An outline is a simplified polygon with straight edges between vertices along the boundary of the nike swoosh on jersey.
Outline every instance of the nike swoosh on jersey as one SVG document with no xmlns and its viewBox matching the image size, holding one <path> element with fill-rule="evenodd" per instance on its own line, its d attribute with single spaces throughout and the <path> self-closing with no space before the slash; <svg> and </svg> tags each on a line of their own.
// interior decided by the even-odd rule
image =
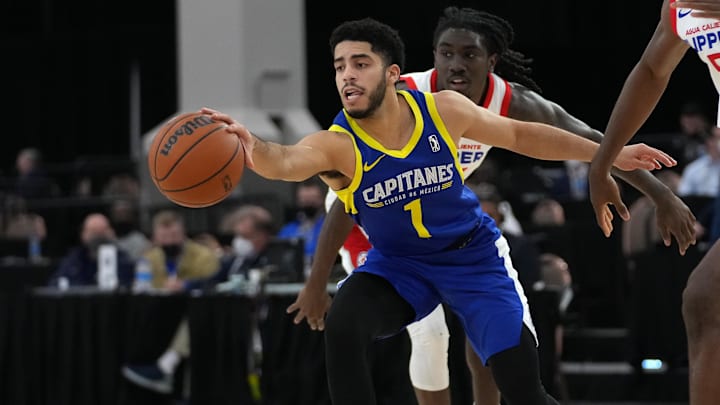
<svg viewBox="0 0 720 405">
<path fill-rule="evenodd" d="M 692 13 L 693 9 L 687 9 L 685 10 L 679 10 L 678 13 L 678 18 L 682 18 Z"/>
<path fill-rule="evenodd" d="M 363 168 L 364 172 L 367 172 L 371 170 L 378 164 L 380 160 L 386 156 L 387 155 L 383 154 L 374 161 L 373 163 L 369 164 L 367 163 L 369 162 L 365 162 Z"/>
</svg>

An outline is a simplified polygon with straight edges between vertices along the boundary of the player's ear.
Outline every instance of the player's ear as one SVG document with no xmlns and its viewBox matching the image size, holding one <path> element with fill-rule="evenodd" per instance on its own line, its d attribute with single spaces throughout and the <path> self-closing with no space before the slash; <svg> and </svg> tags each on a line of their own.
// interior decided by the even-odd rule
<svg viewBox="0 0 720 405">
<path fill-rule="evenodd" d="M 488 58 L 488 68 L 489 72 L 494 72 L 494 69 L 498 59 L 498 55 L 497 53 L 492 55 Z"/>
<path fill-rule="evenodd" d="M 394 84 L 398 82 L 400 78 L 401 72 L 400 68 L 397 64 L 393 64 L 388 67 L 387 73 L 389 82 Z"/>
</svg>

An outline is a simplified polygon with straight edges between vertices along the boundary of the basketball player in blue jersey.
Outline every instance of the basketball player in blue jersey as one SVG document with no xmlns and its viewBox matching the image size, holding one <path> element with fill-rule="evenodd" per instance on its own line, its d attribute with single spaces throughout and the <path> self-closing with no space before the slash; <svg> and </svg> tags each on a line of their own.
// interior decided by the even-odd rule
<svg viewBox="0 0 720 405">
<path fill-rule="evenodd" d="M 589 175 L 590 193 L 598 224 L 607 237 L 612 231 L 613 215 L 608 206 L 612 204 L 623 219 L 629 219 L 629 214 L 621 198 L 614 180 L 608 174 L 615 156 L 649 117 L 663 93 L 673 72 L 691 46 L 707 65 L 715 87 L 720 93 L 720 33 L 720 0 L 680 1 L 665 0 L 662 6 L 660 20 L 655 31 L 639 61 L 628 76 L 609 119 L 606 135 L 597 154 L 591 163 Z M 720 400 L 720 325 L 720 242 L 716 242 L 706 254 L 690 275 L 683 296 L 683 306 L 682 311 L 687 333 L 690 375 L 690 404 L 695 405 L 719 404 Z M 665 245 L 671 245 L 670 234 L 662 233 Z M 686 247 L 680 246 L 683 255 Z"/>
<path fill-rule="evenodd" d="M 403 74 L 397 88 L 437 91 L 448 89 L 462 93 L 475 103 L 501 115 L 521 120 L 542 122 L 568 130 L 581 136 L 599 142 L 603 135 L 571 115 L 559 105 L 542 97 L 539 86 L 530 78 L 529 58 L 510 48 L 514 35 L 512 26 L 505 20 L 492 14 L 467 8 L 447 7 L 433 32 L 434 68 L 423 72 Z M 298 311 L 294 322 L 299 323 L 306 316 L 311 328 L 322 330 L 324 317 L 330 302 L 326 289 L 328 278 L 339 248 L 344 244 L 342 252 L 347 251 L 352 266 L 345 266 L 348 272 L 359 265 L 357 261 L 369 248 L 365 234 L 353 228 L 353 220 L 345 213 L 342 203 L 329 191 L 335 202 L 331 205 L 323 228 L 313 264 L 311 276 L 295 302 L 288 308 L 288 312 Z M 449 333 L 442 307 L 440 306 L 425 318 L 408 326 L 412 344 L 409 374 L 415 388 L 419 405 L 450 405 L 448 358 Z M 647 171 L 622 172 L 617 170 L 617 175 L 647 194 L 655 203 L 658 224 L 687 245 L 693 240 L 692 226 L 695 220 L 689 209 L 679 198 Z M 466 353 L 473 379 L 475 405 L 499 405 L 499 393 L 490 375 L 468 343 Z M 466 179 L 482 163 L 492 146 L 461 138 L 458 149 L 460 162 Z"/>
<path fill-rule="evenodd" d="M 370 18 L 343 23 L 333 31 L 330 41 L 337 87 L 343 106 L 330 129 L 309 134 L 293 146 L 262 141 L 229 116 L 206 108 L 201 111 L 228 124 L 227 130 L 237 135 L 243 143 L 247 166 L 264 178 L 298 182 L 318 174 L 338 195 L 347 210 L 368 235 L 372 246 L 365 263 L 341 283 L 325 322 L 326 365 L 330 395 L 334 405 L 375 404 L 375 399 L 367 357 L 368 346 L 377 339 L 396 334 L 410 323 L 424 317 L 441 303 L 447 304 L 460 318 L 471 344 L 483 362 L 489 364 L 498 387 L 508 405 L 553 404 L 558 403 L 544 392 L 538 372 L 536 340 L 525 297 L 509 258 L 509 247 L 490 217 L 483 213 L 475 195 L 464 185 L 456 147 L 462 137 L 540 159 L 555 160 L 575 159 L 589 161 L 599 145 L 569 132 L 544 124 L 518 121 L 493 114 L 453 90 L 434 93 L 395 90 L 404 61 L 404 44 L 395 30 Z M 622 170 L 653 169 L 675 165 L 674 160 L 659 150 L 640 144 L 624 147 L 613 164 Z"/>
</svg>

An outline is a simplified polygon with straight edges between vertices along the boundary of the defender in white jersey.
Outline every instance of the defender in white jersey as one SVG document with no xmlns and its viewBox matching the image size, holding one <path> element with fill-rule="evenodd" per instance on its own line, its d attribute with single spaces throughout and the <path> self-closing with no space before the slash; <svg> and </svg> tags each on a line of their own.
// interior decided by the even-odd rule
<svg viewBox="0 0 720 405">
<path fill-rule="evenodd" d="M 621 149 L 646 121 L 664 92 L 672 74 L 688 50 L 692 48 L 707 65 L 715 87 L 720 93 L 720 0 L 691 0 L 681 1 L 665 0 L 662 6 L 660 20 L 655 31 L 639 61 L 628 76 L 610 117 L 605 137 L 590 166 L 589 179 L 591 200 L 598 224 L 607 237 L 612 231 L 612 213 L 607 205 L 612 204 L 624 220 L 629 219 L 628 211 L 622 201 L 616 184 L 609 174 L 610 164 Z M 720 350 L 716 350 L 720 343 L 720 242 L 716 242 L 706 254 L 691 274 L 683 295 L 683 314 L 688 340 L 690 376 L 690 404 L 695 405 L 707 405 L 720 403 Z M 679 249 L 682 255 L 695 240 L 660 229 L 666 246 L 671 244 L 673 234 L 677 240 Z"/>
<path fill-rule="evenodd" d="M 560 106 L 542 97 L 540 88 L 529 76 L 529 59 L 509 48 L 513 38 L 513 30 L 508 22 L 494 15 L 474 10 L 450 7 L 445 10 L 436 27 L 434 37 L 434 68 L 426 71 L 402 75 L 404 87 L 434 92 L 446 89 L 456 90 L 480 105 L 498 114 L 522 120 L 548 123 L 596 141 L 602 140 L 602 134 L 571 115 Z M 420 404 L 450 404 L 449 373 L 447 366 L 447 351 L 449 334 L 441 306 L 426 318 L 408 328 L 413 342 L 410 364 L 410 374 Z M 355 226 L 339 204 L 332 205 L 335 195 L 330 193 L 327 200 L 328 213 L 318 243 L 318 249 L 314 257 L 312 272 L 326 282 L 340 246 L 345 245 L 340 250 L 344 266 L 348 272 L 361 264 L 370 245 L 360 229 Z M 651 197 L 658 208 L 658 223 L 683 233 L 691 224 L 682 220 L 691 216 L 684 203 L 647 171 L 617 172 L 624 179 Z M 324 316 L 330 301 L 325 289 L 306 284 L 295 302 L 288 308 L 288 312 L 298 311 L 294 321 L 299 324 L 305 316 L 312 329 L 322 329 Z M 471 348 L 467 345 L 467 357 L 473 376 L 475 403 L 479 405 L 499 403 L 499 395 L 492 376 Z M 491 147 L 461 138 L 458 157 L 466 178 L 483 162 Z"/>
</svg>

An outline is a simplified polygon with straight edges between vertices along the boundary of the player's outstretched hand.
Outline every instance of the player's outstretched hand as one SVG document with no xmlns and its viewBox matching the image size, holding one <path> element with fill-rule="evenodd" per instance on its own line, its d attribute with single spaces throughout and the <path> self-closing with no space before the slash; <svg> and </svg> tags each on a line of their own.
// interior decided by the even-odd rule
<svg viewBox="0 0 720 405">
<path fill-rule="evenodd" d="M 231 133 L 235 134 L 239 139 L 243 146 L 245 157 L 245 163 L 247 167 L 252 168 L 254 167 L 254 163 L 252 157 L 256 139 L 249 131 L 246 127 L 241 124 L 228 115 L 224 113 L 205 107 L 200 110 L 201 113 L 211 116 L 212 120 L 224 122 L 227 125 L 226 130 Z"/>
<path fill-rule="evenodd" d="M 308 324 L 312 330 L 323 331 L 325 326 L 324 323 L 325 315 L 330 307 L 332 300 L 325 288 L 319 289 L 306 284 L 298 294 L 296 301 L 287 308 L 286 312 L 289 314 L 298 311 L 294 318 L 294 323 L 297 324 L 301 323 L 303 319 L 307 319 Z"/>
<path fill-rule="evenodd" d="M 670 246 L 672 241 L 673 235 L 677 242 L 680 254 L 684 255 L 688 248 L 696 243 L 696 234 L 695 227 L 697 220 L 687 205 L 679 198 L 674 194 L 668 193 L 667 196 L 655 202 L 656 206 L 656 221 L 658 229 L 666 246 Z"/>
<path fill-rule="evenodd" d="M 626 221 L 630 219 L 629 211 L 623 202 L 616 182 L 611 176 L 609 172 L 605 173 L 594 173 L 592 166 L 588 177 L 589 185 L 589 195 L 595 214 L 597 223 L 606 237 L 610 236 L 613 230 L 612 220 L 613 216 L 609 205 L 614 205 L 622 219 Z"/>
<path fill-rule="evenodd" d="M 660 169 L 664 166 L 669 167 L 674 167 L 677 163 L 674 159 L 664 152 L 658 149 L 649 146 L 643 143 L 636 144 L 625 146 L 618 155 L 613 166 L 625 171 L 630 171 L 638 169 L 642 169 L 651 170 Z"/>
<path fill-rule="evenodd" d="M 692 16 L 702 18 L 711 18 L 720 19 L 720 0 L 679 0 L 670 4 L 670 7 L 684 9 L 694 9 L 691 13 Z"/>
</svg>

